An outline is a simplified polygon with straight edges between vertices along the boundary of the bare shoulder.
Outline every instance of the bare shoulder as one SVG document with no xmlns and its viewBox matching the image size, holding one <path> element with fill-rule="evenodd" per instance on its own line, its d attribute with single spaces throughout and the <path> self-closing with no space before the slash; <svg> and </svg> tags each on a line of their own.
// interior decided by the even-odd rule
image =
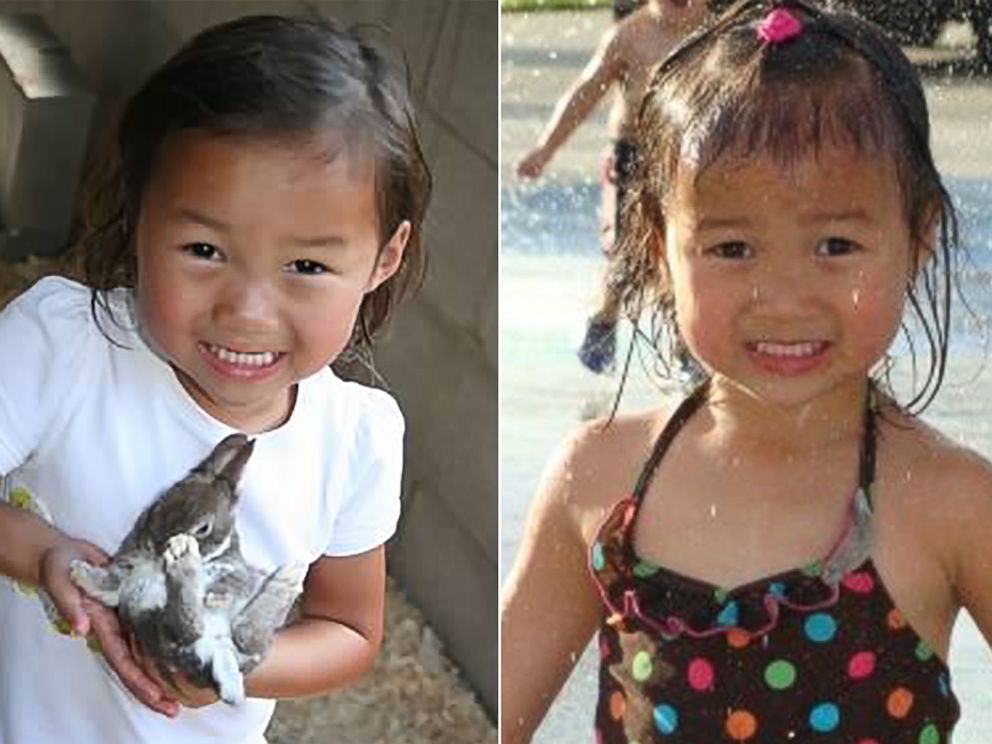
<svg viewBox="0 0 992 744">
<path fill-rule="evenodd" d="M 634 66 L 655 65 L 674 48 L 680 37 L 673 32 L 665 30 L 649 8 L 645 6 L 625 18 L 616 25 L 613 43 L 618 55 L 629 65 Z"/>
<path fill-rule="evenodd" d="M 588 537 L 609 510 L 616 502 L 630 494 L 655 441 L 673 410 L 672 406 L 666 405 L 662 408 L 616 416 L 611 419 L 598 419 L 581 424 L 564 442 L 558 456 L 546 475 L 545 489 L 548 496 L 555 494 L 560 500 L 560 506 L 570 514 L 570 521 L 578 523 L 583 534 Z"/>
<path fill-rule="evenodd" d="M 643 7 L 616 23 L 613 30 L 612 45 L 615 52 L 620 58 L 629 63 L 636 60 L 636 50 L 654 35 L 657 25 Z"/>
<path fill-rule="evenodd" d="M 918 478 L 928 485 L 943 486 L 940 490 L 952 486 L 966 498 L 977 496 L 992 497 L 992 464 L 976 451 L 951 439 L 929 424 L 921 420 L 896 411 L 891 414 L 886 413 L 883 435 L 895 456 L 902 461 L 911 480 Z"/>
<path fill-rule="evenodd" d="M 902 494 L 898 499 L 899 508 L 925 528 L 926 533 L 944 549 L 953 552 L 960 543 L 961 531 L 971 532 L 978 526 L 992 538 L 992 463 L 975 451 L 949 438 L 924 421 L 897 412 L 886 415 L 880 431 L 885 448 L 883 477 L 898 487 L 890 490 Z"/>
</svg>

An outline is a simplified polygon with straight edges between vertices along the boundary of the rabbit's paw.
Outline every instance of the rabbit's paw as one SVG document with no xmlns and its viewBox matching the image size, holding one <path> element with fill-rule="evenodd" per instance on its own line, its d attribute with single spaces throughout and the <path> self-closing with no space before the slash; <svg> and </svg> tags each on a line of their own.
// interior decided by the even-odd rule
<svg viewBox="0 0 992 744">
<path fill-rule="evenodd" d="M 70 564 L 70 578 L 74 584 L 91 597 L 109 607 L 116 607 L 119 602 L 119 584 L 111 572 L 101 567 L 93 565 L 81 560 L 73 560 Z"/>
<path fill-rule="evenodd" d="M 243 676 L 239 668 L 233 649 L 229 647 L 219 650 L 214 655 L 212 661 L 212 669 L 220 697 L 228 704 L 235 705 L 244 702 L 245 696 Z"/>
<path fill-rule="evenodd" d="M 270 576 L 270 580 L 273 584 L 278 585 L 296 593 L 302 592 L 303 586 L 303 582 L 306 576 L 309 566 L 304 563 L 292 563 L 278 567 Z"/>
<path fill-rule="evenodd" d="M 167 567 L 177 563 L 194 564 L 199 563 L 200 556 L 198 543 L 195 538 L 190 535 L 184 533 L 180 533 L 170 538 L 167 543 L 163 556 Z"/>
</svg>

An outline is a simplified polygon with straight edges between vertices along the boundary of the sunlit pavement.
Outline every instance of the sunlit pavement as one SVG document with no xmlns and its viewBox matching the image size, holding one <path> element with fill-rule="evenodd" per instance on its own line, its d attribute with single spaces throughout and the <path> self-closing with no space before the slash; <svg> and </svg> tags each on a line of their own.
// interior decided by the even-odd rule
<svg viewBox="0 0 992 744">
<path fill-rule="evenodd" d="M 526 13 L 503 14 L 501 139 L 503 188 L 516 186 L 512 166 L 534 142 L 555 101 L 585 65 L 601 35 L 608 29 L 612 19 L 608 10 L 561 13 Z M 926 85 L 932 109 L 935 155 L 942 170 L 950 175 L 985 177 L 992 175 L 992 81 L 988 78 L 970 79 L 964 76 L 926 75 Z M 591 119 L 578 129 L 549 166 L 548 176 L 561 182 L 577 182 L 597 177 L 604 148 L 606 105 L 601 105 Z M 944 33 L 937 49 L 909 49 L 912 59 L 927 63 L 957 59 L 966 60 L 970 53 L 970 31 L 961 24 L 951 24 Z"/>
</svg>

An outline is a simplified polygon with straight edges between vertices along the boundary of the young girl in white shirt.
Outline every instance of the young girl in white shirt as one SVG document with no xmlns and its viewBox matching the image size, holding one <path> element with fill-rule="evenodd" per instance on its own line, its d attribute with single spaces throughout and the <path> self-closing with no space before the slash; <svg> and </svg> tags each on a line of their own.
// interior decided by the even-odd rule
<svg viewBox="0 0 992 744">
<path fill-rule="evenodd" d="M 362 350 L 422 268 L 421 226 L 430 192 L 430 177 L 418 143 L 410 99 L 399 72 L 365 41 L 322 20 L 258 16 L 240 19 L 200 33 L 163 65 L 127 103 L 102 181 L 95 184 L 82 245 L 87 286 L 56 278 L 43 279 L 0 313 L 0 344 L 8 361 L 0 366 L 0 572 L 10 579 L 0 581 L 0 742 L 261 742 L 276 698 L 317 693 L 346 683 L 370 665 L 381 639 L 385 576 L 383 547 L 398 519 L 403 417 L 389 394 L 338 379 L 328 365 L 347 349 Z M 68 565 L 76 557 L 98 562 L 114 551 L 141 510 L 235 430 L 255 437 L 255 449 L 242 478 L 237 519 L 245 558 L 263 571 L 295 562 L 309 565 L 299 619 L 278 633 L 265 661 L 246 677 L 246 705 L 216 705 L 217 695 L 179 678 L 174 686 L 163 682 L 137 648 L 133 655 L 113 612 L 83 597 L 68 579 Z M 44 589 L 62 616 L 53 626 L 33 587 Z"/>
</svg>

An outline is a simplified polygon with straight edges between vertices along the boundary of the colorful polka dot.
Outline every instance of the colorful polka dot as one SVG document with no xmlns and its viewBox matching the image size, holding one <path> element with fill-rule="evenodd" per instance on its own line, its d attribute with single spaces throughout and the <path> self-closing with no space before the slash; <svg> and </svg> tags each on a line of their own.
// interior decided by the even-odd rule
<svg viewBox="0 0 992 744">
<path fill-rule="evenodd" d="M 904 687 L 898 687 L 889 694 L 886 701 L 886 708 L 889 714 L 895 718 L 903 718 L 907 716 L 913 704 L 914 696 L 912 692 Z"/>
<path fill-rule="evenodd" d="M 838 707 L 834 703 L 826 702 L 816 705 L 811 711 L 809 717 L 809 721 L 812 728 L 816 731 L 822 733 L 833 731 L 839 725 L 840 719 L 840 712 Z"/>
<path fill-rule="evenodd" d="M 851 591 L 860 594 L 868 594 L 874 589 L 874 582 L 870 574 L 864 571 L 847 574 L 842 580 L 842 585 Z"/>
<path fill-rule="evenodd" d="M 924 661 L 930 659 L 933 655 L 933 650 L 926 641 L 920 640 L 916 647 L 915 652 L 916 655 L 919 660 Z"/>
<path fill-rule="evenodd" d="M 940 738 L 939 732 L 935 724 L 930 723 L 921 730 L 918 740 L 920 744 L 939 744 Z"/>
<path fill-rule="evenodd" d="M 848 663 L 848 675 L 853 679 L 858 680 L 866 678 L 872 674 L 875 668 L 876 662 L 876 657 L 874 653 L 870 651 L 863 651 L 854 654 L 850 659 Z"/>
<path fill-rule="evenodd" d="M 729 594 L 727 590 L 723 588 L 716 588 L 714 591 L 714 597 L 715 601 L 719 604 L 723 604 L 726 600 Z"/>
<path fill-rule="evenodd" d="M 744 648 L 749 644 L 750 638 L 749 634 L 745 631 L 736 628 L 728 631 L 727 634 L 727 641 L 729 646 L 736 649 L 740 649 Z"/>
<path fill-rule="evenodd" d="M 857 742 L 857 744 L 879 744 L 879 743 L 876 739 L 870 738 L 865 738 L 867 739 L 862 739 Z"/>
<path fill-rule="evenodd" d="M 626 700 L 622 692 L 616 691 L 611 694 L 609 702 L 610 714 L 613 719 L 619 721 L 623 716 L 626 706 Z"/>
<path fill-rule="evenodd" d="M 777 597 L 783 597 L 785 593 L 785 585 L 781 582 L 772 582 L 769 587 L 769 593 Z"/>
<path fill-rule="evenodd" d="M 712 664 L 707 660 L 703 658 L 695 658 L 688 664 L 687 671 L 688 682 L 691 688 L 698 691 L 709 690 L 713 688 L 715 673 Z"/>
<path fill-rule="evenodd" d="M 731 712 L 728 716 L 725 725 L 725 731 L 730 738 L 735 741 L 745 741 L 753 737 L 757 730 L 758 724 L 756 717 L 750 711 L 744 710 L 737 710 Z"/>
<path fill-rule="evenodd" d="M 718 624 L 725 626 L 730 626 L 738 624 L 739 614 L 739 609 L 737 603 L 732 601 L 725 606 L 718 615 L 717 620 Z"/>
<path fill-rule="evenodd" d="M 823 643 L 832 640 L 837 630 L 837 626 L 836 622 L 832 616 L 826 613 L 816 613 L 809 616 L 806 620 L 804 626 L 804 630 L 807 637 L 811 640 L 818 643 Z"/>
<path fill-rule="evenodd" d="M 660 570 L 658 566 L 652 564 L 644 561 L 640 561 L 634 566 L 633 571 L 634 575 L 639 578 L 648 578 L 654 575 Z"/>
<path fill-rule="evenodd" d="M 950 689 L 949 680 L 946 674 L 941 674 L 938 679 L 938 688 L 942 696 L 949 697 L 951 691 Z"/>
<path fill-rule="evenodd" d="M 605 556 L 602 544 L 597 541 L 593 546 L 591 552 L 591 560 L 593 569 L 600 572 L 605 566 Z"/>
<path fill-rule="evenodd" d="M 892 608 L 887 615 L 887 624 L 890 629 L 897 630 L 904 628 L 906 624 L 905 620 L 900 611 L 896 608 Z"/>
<path fill-rule="evenodd" d="M 796 679 L 797 674 L 796 667 L 789 661 L 783 659 L 779 659 L 772 662 L 766 667 L 764 675 L 765 680 L 769 687 L 775 690 L 784 690 L 792 686 Z"/>
<path fill-rule="evenodd" d="M 819 560 L 815 560 L 806 564 L 801 567 L 801 572 L 808 577 L 818 577 L 822 571 L 822 565 Z"/>
<path fill-rule="evenodd" d="M 650 678 L 652 671 L 652 662 L 650 654 L 645 651 L 639 651 L 634 657 L 632 661 L 632 675 L 636 681 L 643 682 Z"/>
<path fill-rule="evenodd" d="M 666 704 L 660 704 L 654 708 L 653 715 L 655 726 L 660 733 L 667 735 L 674 733 L 678 726 L 679 718 L 676 709 L 670 705 Z"/>
</svg>

